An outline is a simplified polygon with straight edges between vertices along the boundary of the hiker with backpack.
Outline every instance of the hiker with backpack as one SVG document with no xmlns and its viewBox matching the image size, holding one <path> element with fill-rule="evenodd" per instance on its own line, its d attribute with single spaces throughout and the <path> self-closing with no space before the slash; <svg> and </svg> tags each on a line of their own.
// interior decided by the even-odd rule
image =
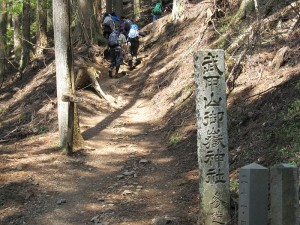
<svg viewBox="0 0 300 225">
<path fill-rule="evenodd" d="M 105 13 L 103 17 L 102 27 L 103 29 L 103 33 L 104 37 L 108 40 L 109 36 L 113 31 L 116 27 L 115 28 L 115 23 L 111 15 L 107 13 Z"/>
<path fill-rule="evenodd" d="M 128 34 L 130 30 L 131 24 L 132 26 L 132 21 L 128 19 L 124 16 L 121 17 L 120 28 L 119 26 L 120 32 L 121 32 L 126 36 L 124 37 L 128 38 Z"/>
<path fill-rule="evenodd" d="M 123 64 L 123 54 L 124 54 L 123 50 L 127 42 L 127 41 L 124 34 L 120 33 L 118 29 L 117 31 L 116 28 L 109 36 L 108 41 L 108 45 L 110 49 L 111 60 L 111 64 L 109 70 L 109 76 L 112 78 L 117 77 L 120 66 Z M 114 70 L 115 68 L 115 72 Z"/>
<path fill-rule="evenodd" d="M 136 64 L 137 58 L 138 50 L 140 42 L 139 41 L 139 36 L 143 37 L 146 36 L 146 32 L 140 32 L 138 28 L 138 25 L 133 23 L 130 28 L 128 35 L 128 39 L 129 51 L 128 58 L 129 66 L 131 67 Z"/>
<path fill-rule="evenodd" d="M 121 20 L 115 13 L 116 12 L 113 12 L 110 14 L 113 21 L 114 21 L 115 27 L 117 29 L 119 27 Z"/>
<path fill-rule="evenodd" d="M 153 18 L 153 22 L 160 18 L 161 17 L 163 13 L 163 9 L 162 4 L 160 0 L 158 0 L 155 5 L 155 7 L 154 7 L 152 12 Z"/>
</svg>

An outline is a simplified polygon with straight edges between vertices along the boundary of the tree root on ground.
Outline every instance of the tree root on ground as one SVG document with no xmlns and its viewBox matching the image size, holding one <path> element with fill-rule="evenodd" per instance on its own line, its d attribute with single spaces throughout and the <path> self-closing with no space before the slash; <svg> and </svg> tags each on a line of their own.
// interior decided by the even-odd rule
<svg viewBox="0 0 300 225">
<path fill-rule="evenodd" d="M 98 95 L 106 101 L 109 106 L 113 108 L 117 108 L 116 99 L 110 95 L 106 94 L 105 93 L 102 89 L 99 81 L 102 76 L 101 72 L 95 68 L 93 67 L 85 67 L 78 69 L 78 70 L 75 83 L 75 88 L 78 89 L 83 88 L 88 86 L 92 86 Z"/>
</svg>

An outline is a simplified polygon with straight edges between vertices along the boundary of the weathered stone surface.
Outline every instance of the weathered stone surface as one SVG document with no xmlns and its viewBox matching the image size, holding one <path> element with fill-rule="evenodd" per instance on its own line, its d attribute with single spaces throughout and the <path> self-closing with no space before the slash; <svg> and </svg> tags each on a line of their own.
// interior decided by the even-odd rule
<svg viewBox="0 0 300 225">
<path fill-rule="evenodd" d="M 298 168 L 289 164 L 281 164 L 275 166 L 271 168 L 271 180 L 270 182 L 271 186 L 270 190 L 271 204 L 271 225 L 299 225 L 299 193 L 298 172 Z"/>
<path fill-rule="evenodd" d="M 239 184 L 240 182 L 239 191 L 239 196 L 238 225 L 267 225 L 268 221 L 268 169 L 262 166 L 255 163 L 240 168 L 240 175 Z"/>
<path fill-rule="evenodd" d="M 230 220 L 229 211 L 230 200 L 229 189 L 229 174 L 228 151 L 227 118 L 227 108 L 225 88 L 225 75 L 224 50 L 204 50 L 195 53 L 194 58 L 196 89 L 196 107 L 197 127 L 198 131 L 197 138 L 197 144 L 199 168 L 200 212 L 199 223 L 205 225 L 227 224 Z"/>
</svg>

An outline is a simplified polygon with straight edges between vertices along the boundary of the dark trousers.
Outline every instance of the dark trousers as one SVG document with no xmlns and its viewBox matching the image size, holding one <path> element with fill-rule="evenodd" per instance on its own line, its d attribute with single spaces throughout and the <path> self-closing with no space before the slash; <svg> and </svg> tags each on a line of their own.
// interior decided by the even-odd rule
<svg viewBox="0 0 300 225">
<path fill-rule="evenodd" d="M 123 62 L 123 55 L 122 48 L 119 46 L 115 47 L 110 48 L 111 58 L 111 63 L 110 67 L 112 70 L 115 66 L 117 70 L 118 70 L 121 64 L 122 66 Z"/>
<path fill-rule="evenodd" d="M 129 50 L 132 57 L 137 57 L 139 46 L 139 41 L 131 41 L 130 44 L 131 44 Z"/>
</svg>

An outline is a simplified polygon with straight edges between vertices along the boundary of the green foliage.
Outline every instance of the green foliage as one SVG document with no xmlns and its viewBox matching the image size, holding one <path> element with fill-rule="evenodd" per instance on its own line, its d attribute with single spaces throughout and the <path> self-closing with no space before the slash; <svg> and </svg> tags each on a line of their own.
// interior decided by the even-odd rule
<svg viewBox="0 0 300 225">
<path fill-rule="evenodd" d="M 298 100 L 297 100 L 293 103 L 292 107 L 289 108 L 287 113 L 288 114 L 284 115 L 283 116 L 284 121 L 288 121 L 293 119 L 300 116 L 300 99 Z"/>
<path fill-rule="evenodd" d="M 17 15 L 21 14 L 22 12 L 23 4 L 23 0 L 11 0 L 6 2 L 8 3 L 7 6 L 7 11 L 11 12 L 10 13 L 10 14 Z"/>
<path fill-rule="evenodd" d="M 292 160 L 295 162 L 300 161 L 300 155 L 298 155 L 300 152 L 300 126 L 299 122 L 300 116 L 300 100 L 296 100 L 288 109 L 286 113 L 282 114 L 281 117 L 283 121 L 282 126 L 278 129 L 276 130 L 275 135 L 275 140 L 276 140 L 278 144 L 277 145 L 276 150 L 283 158 L 288 160 Z"/>
<path fill-rule="evenodd" d="M 106 38 L 102 35 L 98 35 L 98 43 L 101 45 L 107 45 L 107 42 Z"/>
<path fill-rule="evenodd" d="M 297 163 L 294 161 L 289 162 L 290 165 L 297 166 Z"/>
<path fill-rule="evenodd" d="M 40 134 L 41 134 L 49 132 L 49 130 L 48 126 L 47 126 L 43 124 L 38 124 L 36 125 L 37 133 Z"/>
<path fill-rule="evenodd" d="M 31 118 L 32 116 L 30 112 L 25 112 L 21 114 L 19 118 L 19 124 L 23 124 L 27 123 L 31 121 Z"/>
<path fill-rule="evenodd" d="M 182 138 L 180 134 L 178 133 L 180 132 L 176 132 L 176 133 L 170 136 L 169 139 L 169 144 L 174 145 L 178 144 L 181 140 Z"/>
<path fill-rule="evenodd" d="M 239 188 L 239 184 L 238 180 L 232 180 L 234 181 L 230 182 L 230 191 L 233 192 L 237 192 Z"/>
<path fill-rule="evenodd" d="M 10 27 L 7 29 L 6 38 L 7 41 L 6 42 L 7 46 L 13 46 L 13 40 L 14 32 L 13 27 Z"/>
<path fill-rule="evenodd" d="M 7 108 L 0 108 L 0 116 L 5 113 L 6 109 Z"/>
</svg>

